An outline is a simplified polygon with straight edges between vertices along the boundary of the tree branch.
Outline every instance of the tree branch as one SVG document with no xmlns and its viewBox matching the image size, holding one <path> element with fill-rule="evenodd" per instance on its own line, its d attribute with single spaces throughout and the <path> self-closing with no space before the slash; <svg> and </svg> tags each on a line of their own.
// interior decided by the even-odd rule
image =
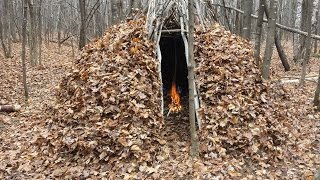
<svg viewBox="0 0 320 180">
<path fill-rule="evenodd" d="M 289 27 L 286 26 L 278 23 L 276 23 L 276 27 L 290 32 L 299 34 L 305 36 L 309 35 L 308 34 L 307 32 L 301 31 L 301 30 Z M 222 4 L 212 4 L 213 6 L 217 6 L 222 7 L 233 10 L 241 14 L 245 13 L 241 10 L 233 7 L 221 5 Z M 311 37 L 313 39 L 320 40 L 320 36 L 318 35 L 312 34 Z M 251 14 L 251 18 L 252 17 L 256 19 L 258 19 L 258 16 L 257 16 L 253 14 Z M 263 22 L 267 23 L 268 22 L 267 19 L 263 19 Z"/>
</svg>

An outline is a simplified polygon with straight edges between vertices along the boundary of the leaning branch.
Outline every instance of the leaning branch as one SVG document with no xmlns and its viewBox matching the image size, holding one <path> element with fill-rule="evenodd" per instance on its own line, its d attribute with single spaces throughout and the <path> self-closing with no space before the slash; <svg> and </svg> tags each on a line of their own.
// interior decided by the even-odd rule
<svg viewBox="0 0 320 180">
<path fill-rule="evenodd" d="M 278 23 L 276 23 L 276 27 L 277 27 L 284 30 L 294 33 L 295 33 L 306 36 L 308 35 L 308 33 L 300 30 L 298 29 L 293 28 L 289 27 L 286 26 Z M 244 12 L 241 10 L 233 7 L 221 5 L 222 4 L 212 4 L 213 6 L 217 6 L 222 7 L 233 10 L 239 13 L 243 14 Z M 311 37 L 313 39 L 320 40 L 320 36 L 318 35 L 312 34 Z M 251 14 L 251 18 L 252 17 L 256 19 L 258 19 L 258 16 L 257 16 L 253 14 Z M 267 23 L 268 22 L 267 19 L 263 19 L 263 22 Z"/>
</svg>

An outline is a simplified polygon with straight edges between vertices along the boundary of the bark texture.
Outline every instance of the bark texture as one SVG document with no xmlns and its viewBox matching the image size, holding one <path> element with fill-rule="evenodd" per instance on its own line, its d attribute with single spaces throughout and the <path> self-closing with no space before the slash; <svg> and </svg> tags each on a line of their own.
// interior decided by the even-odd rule
<svg viewBox="0 0 320 180">
<path fill-rule="evenodd" d="M 266 47 L 263 64 L 262 65 L 262 77 L 265 79 L 269 79 L 270 77 L 270 69 L 271 59 L 273 51 L 273 45 L 275 41 L 275 28 L 277 9 L 278 0 L 270 0 L 270 14 L 268 20 L 268 30 L 267 34 Z"/>
<path fill-rule="evenodd" d="M 79 49 L 81 49 L 85 46 L 86 42 L 86 6 L 85 8 L 86 1 L 84 0 L 79 0 L 80 14 L 81 23 L 80 24 L 80 34 L 79 45 Z"/>
<path fill-rule="evenodd" d="M 304 86 L 305 82 L 306 70 L 308 62 L 309 62 L 311 50 L 311 39 L 312 21 L 312 6 L 313 8 L 312 1 L 310 0 L 306 0 L 306 2 L 305 7 L 307 11 L 306 13 L 307 15 L 306 26 L 308 33 L 308 37 L 307 35 L 304 49 L 301 50 L 304 51 L 305 51 L 303 63 L 301 79 L 300 80 L 299 86 Z"/>
<path fill-rule="evenodd" d="M 27 3 L 28 5 L 28 0 L 24 0 L 23 17 L 22 34 L 22 50 L 21 54 L 22 64 L 22 68 L 23 80 L 22 78 L 24 89 L 24 94 L 26 102 L 28 99 L 28 90 L 26 78 L 26 52 L 27 34 L 27 29 L 26 31 L 27 25 L 27 19 L 28 15 L 27 14 L 28 8 Z"/>
<path fill-rule="evenodd" d="M 193 84 L 194 86 L 195 81 L 194 77 L 195 75 L 194 70 L 195 66 L 194 55 L 194 8 L 194 2 L 193 0 L 189 0 L 188 4 L 189 22 L 189 41 L 188 43 L 189 55 L 188 61 L 189 59 L 188 68 L 188 73 L 189 93 L 189 113 L 190 129 L 192 146 L 191 149 L 191 157 L 195 157 L 199 156 L 199 141 L 198 136 L 196 130 L 196 124 L 195 126 L 196 118 L 195 103 L 194 98 L 195 100 L 194 92 L 195 90 Z"/>
</svg>

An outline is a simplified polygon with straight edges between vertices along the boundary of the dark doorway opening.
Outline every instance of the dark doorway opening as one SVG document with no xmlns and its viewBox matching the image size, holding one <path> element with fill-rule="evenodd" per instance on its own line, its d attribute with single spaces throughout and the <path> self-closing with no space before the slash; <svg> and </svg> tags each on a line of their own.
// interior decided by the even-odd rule
<svg viewBox="0 0 320 180">
<path fill-rule="evenodd" d="M 184 42 L 180 33 L 165 33 L 161 35 L 160 44 L 160 48 L 162 56 L 161 67 L 162 78 L 163 88 L 164 111 L 166 131 L 163 132 L 165 137 L 167 137 L 167 140 L 171 140 L 177 142 L 189 142 L 190 137 L 189 130 L 188 91 L 188 72 L 186 60 L 185 49 Z M 171 102 L 171 98 L 170 91 L 172 87 L 172 82 L 175 82 L 177 90 L 180 96 L 180 103 L 182 107 L 181 111 L 173 113 L 169 113 L 169 105 Z"/>
<path fill-rule="evenodd" d="M 163 34 L 160 40 L 160 46 L 162 57 L 161 69 L 162 73 L 162 80 L 164 92 L 164 95 L 170 93 L 170 89 L 174 80 L 176 84 L 181 96 L 188 96 L 188 78 L 187 80 L 188 73 L 186 60 L 185 49 L 184 43 L 180 33 L 172 33 L 170 34 Z"/>
</svg>

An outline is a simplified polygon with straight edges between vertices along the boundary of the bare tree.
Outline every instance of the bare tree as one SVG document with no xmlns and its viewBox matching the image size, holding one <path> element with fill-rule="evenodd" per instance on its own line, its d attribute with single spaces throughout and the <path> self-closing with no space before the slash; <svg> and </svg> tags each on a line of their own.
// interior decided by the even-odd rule
<svg viewBox="0 0 320 180">
<path fill-rule="evenodd" d="M 112 15 L 112 24 L 118 23 L 121 20 L 122 16 L 122 2 L 119 0 L 111 0 L 110 3 L 111 1 Z"/>
<path fill-rule="evenodd" d="M 80 34 L 79 45 L 79 49 L 83 48 L 85 46 L 86 42 L 86 9 L 85 4 L 86 6 L 85 0 L 79 0 L 80 14 L 80 20 L 81 18 L 80 27 Z"/>
<path fill-rule="evenodd" d="M 316 19 L 315 26 L 315 34 L 318 34 L 320 31 L 320 12 L 319 14 L 320 8 L 320 2 L 318 2 L 318 8 L 317 6 L 318 11 L 316 11 L 315 18 Z M 318 40 L 314 40 L 314 53 L 318 53 Z"/>
<path fill-rule="evenodd" d="M 37 35 L 36 20 L 36 16 L 35 12 L 34 3 L 30 0 L 26 1 L 28 2 L 29 11 L 30 21 L 31 28 L 29 32 L 30 32 L 30 37 L 29 42 L 30 50 L 29 48 L 30 56 L 30 61 L 32 66 L 34 66 L 38 64 L 38 59 L 37 61 L 38 56 L 37 51 Z"/>
<path fill-rule="evenodd" d="M 39 53 L 38 51 L 38 59 L 39 65 L 43 66 L 42 65 L 42 16 L 41 12 L 42 8 L 41 9 L 43 0 L 40 0 L 39 3 L 38 12 L 37 10 L 38 26 L 37 30 L 38 42 L 38 47 L 39 45 L 38 49 Z"/>
<path fill-rule="evenodd" d="M 280 59 L 285 71 L 289 71 L 290 70 L 290 66 L 288 62 L 287 57 L 285 54 L 285 53 L 281 44 L 281 37 L 279 37 L 278 33 L 275 33 L 275 42 L 276 48 L 278 52 L 279 58 L 280 56 Z M 269 16 L 269 12 L 268 8 L 269 9 L 265 1 L 264 0 L 265 6 L 265 12 L 267 19 Z"/>
<path fill-rule="evenodd" d="M 243 7 L 242 7 L 244 11 L 243 24 L 243 29 L 242 27 L 243 31 L 241 32 L 243 32 L 242 36 L 245 38 L 250 39 L 251 31 L 251 17 L 253 6 L 253 0 L 243 0 Z"/>
<path fill-rule="evenodd" d="M 263 64 L 262 65 L 262 77 L 265 79 L 269 79 L 270 73 L 270 69 L 271 59 L 273 51 L 275 39 L 275 28 L 277 12 L 277 8 L 278 0 L 270 0 L 270 14 L 268 20 L 268 30 L 267 34 L 266 47 Z"/>
<path fill-rule="evenodd" d="M 12 38 L 13 42 L 17 42 L 18 41 L 17 34 L 16 30 L 17 30 L 15 21 L 15 17 L 18 15 L 15 14 L 15 10 L 13 5 L 14 1 L 10 0 L 8 0 L 9 11 L 10 25 L 10 31 Z"/>
<path fill-rule="evenodd" d="M 10 22 L 9 22 L 11 18 L 10 19 L 9 6 L 9 2 L 10 1 L 6 0 L 4 2 L 3 13 L 4 11 L 2 22 L 0 18 L 0 38 L 1 42 L 5 57 L 8 58 L 12 57 L 12 46 L 11 29 Z"/>
<path fill-rule="evenodd" d="M 265 1 L 267 0 L 260 0 L 259 5 L 259 9 L 257 25 L 256 33 L 255 46 L 255 50 L 254 54 L 256 61 L 256 63 L 259 67 L 261 62 L 260 53 L 261 41 L 261 37 L 263 21 L 264 14 L 265 8 Z"/>
<path fill-rule="evenodd" d="M 63 3 L 61 0 L 59 3 L 59 14 L 57 27 L 58 35 L 58 52 L 61 53 L 61 37 L 62 25 L 62 21 L 63 7 Z"/>
<path fill-rule="evenodd" d="M 23 11 L 23 18 L 22 35 L 22 49 L 21 53 L 22 65 L 23 80 L 24 92 L 25 99 L 27 102 L 28 98 L 28 89 L 26 79 L 26 52 L 27 34 L 27 22 L 28 0 L 24 0 Z"/>
<path fill-rule="evenodd" d="M 105 26 L 104 24 L 104 20 L 102 18 L 103 14 L 102 16 L 101 9 L 102 9 L 101 2 L 100 0 L 97 0 L 97 9 L 95 13 L 94 12 L 95 16 L 94 23 L 95 24 L 94 29 L 94 34 L 97 38 L 98 37 L 102 36 L 103 32 L 103 27 Z"/>
<path fill-rule="evenodd" d="M 306 26 L 308 33 L 308 37 L 307 35 L 306 42 L 304 48 L 306 48 L 302 51 L 305 51 L 304 57 L 302 70 L 302 74 L 300 79 L 299 86 L 304 86 L 305 82 L 306 71 L 307 65 L 309 61 L 311 50 L 311 38 L 312 20 L 312 9 L 313 7 L 312 2 L 311 0 L 307 0 L 305 6 L 306 10 L 307 10 L 306 14 L 307 14 Z"/>
<path fill-rule="evenodd" d="M 314 106 L 318 106 L 319 105 L 319 101 L 320 89 L 320 69 L 319 67 L 319 71 L 317 85 L 315 93 L 313 102 L 314 104 Z M 320 110 L 319 108 L 318 110 Z"/>
</svg>

